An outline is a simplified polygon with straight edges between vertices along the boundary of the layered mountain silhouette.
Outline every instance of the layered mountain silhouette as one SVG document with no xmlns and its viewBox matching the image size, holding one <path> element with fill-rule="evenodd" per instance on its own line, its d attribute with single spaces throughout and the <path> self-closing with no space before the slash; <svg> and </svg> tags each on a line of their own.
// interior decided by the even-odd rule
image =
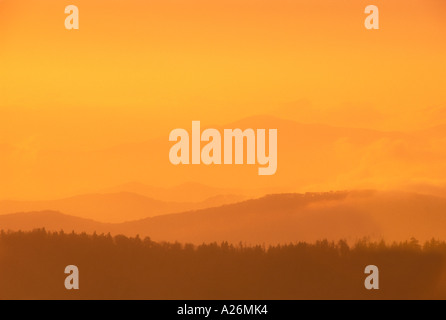
<svg viewBox="0 0 446 320">
<path fill-rule="evenodd" d="M 169 130 L 158 137 L 144 142 L 121 144 L 114 147 L 96 151 L 68 150 L 41 150 L 33 155 L 32 170 L 18 159 L 19 153 L 11 151 L 9 147 L 2 146 L 2 158 L 3 178 L 11 183 L 17 180 L 12 173 L 26 172 L 27 190 L 23 186 L 6 184 L 0 191 L 4 198 L 20 199 L 59 198 L 63 195 L 92 193 L 99 189 L 103 193 L 132 192 L 165 202 L 197 202 L 213 196 L 225 194 L 243 195 L 250 198 L 268 193 L 370 188 L 375 189 L 404 189 L 404 184 L 414 184 L 433 183 L 445 181 L 446 177 L 444 140 L 446 136 L 446 125 L 441 125 L 425 130 L 402 132 L 389 132 L 367 129 L 340 127 L 317 124 L 304 124 L 271 116 L 256 116 L 219 126 L 202 122 L 202 129 L 211 128 L 222 130 L 226 128 L 274 128 L 278 129 L 278 167 L 275 175 L 266 177 L 257 176 L 258 165 L 194 165 L 172 165 L 168 159 L 169 149 L 174 144 L 168 141 Z M 139 181 L 153 186 L 180 185 L 180 188 L 154 188 L 133 184 L 102 190 L 104 185 L 112 185 L 115 181 Z M 191 121 L 172 123 L 172 128 L 183 128 L 190 131 Z M 255 188 L 265 190 L 256 194 L 248 193 Z M 207 184 L 217 185 L 224 189 L 203 187 Z M 70 172 L 69 179 L 61 173 Z M 194 184 L 184 184 L 193 180 Z"/>
<path fill-rule="evenodd" d="M 169 202 L 157 200 L 135 193 L 123 192 L 118 193 L 98 194 L 93 194 L 83 195 L 51 201 L 0 201 L 0 214 L 6 214 L 16 212 L 38 211 L 49 210 L 62 212 L 73 216 L 105 222 L 121 222 L 140 219 L 168 213 L 172 213 L 218 206 L 224 204 L 237 202 L 244 199 L 244 196 L 226 195 L 214 196 L 200 202 Z"/>
<path fill-rule="evenodd" d="M 49 230 L 71 232 L 90 232 L 104 233 L 147 236 L 156 241 L 174 241 L 194 243 L 229 241 L 233 243 L 262 244 L 272 244 L 305 241 L 312 242 L 322 239 L 334 240 L 345 239 L 353 242 L 365 237 L 375 240 L 384 239 L 388 241 L 406 240 L 413 237 L 423 241 L 433 238 L 446 239 L 446 198 L 403 192 L 345 191 L 343 192 L 269 195 L 261 198 L 223 206 L 174 214 L 170 214 L 123 223 L 111 224 L 99 223 L 92 220 L 78 218 L 51 211 L 9 214 L 0 216 L 0 228 L 6 230 L 30 230 L 43 227 Z"/>
<path fill-rule="evenodd" d="M 244 190 L 236 188 L 219 188 L 210 186 L 203 184 L 190 182 L 167 188 L 157 187 L 150 186 L 139 182 L 131 182 L 102 190 L 103 193 L 115 193 L 128 192 L 145 196 L 146 197 L 167 202 L 206 202 L 208 201 L 218 205 L 245 200 L 248 198 L 243 194 L 247 193 L 251 195 L 257 191 Z"/>
<path fill-rule="evenodd" d="M 110 159 L 117 158 L 115 154 L 122 154 L 130 162 L 140 169 L 138 173 L 144 182 L 144 175 L 153 177 L 152 169 L 156 168 L 166 173 L 164 179 L 175 183 L 186 181 L 195 181 L 202 185 L 217 180 L 221 186 L 238 186 L 237 194 L 245 194 L 245 190 L 255 188 L 263 188 L 271 193 L 284 192 L 270 189 L 274 187 L 287 187 L 288 191 L 372 188 L 376 189 L 387 188 L 400 188 L 407 183 L 424 183 L 444 180 L 446 170 L 443 159 L 446 155 L 444 147 L 445 126 L 438 126 L 430 129 L 410 132 L 389 132 L 367 129 L 340 127 L 318 124 L 305 124 L 264 115 L 246 118 L 223 126 L 215 127 L 221 131 L 225 128 L 278 128 L 278 168 L 275 175 L 268 177 L 259 177 L 256 172 L 256 166 L 232 166 L 228 165 L 198 166 L 173 166 L 166 159 L 171 144 L 165 142 L 167 136 L 141 143 L 121 145 L 103 152 Z M 185 123 L 177 126 L 190 130 L 191 123 Z M 156 156 L 143 150 L 158 150 Z M 202 123 L 202 130 L 214 125 Z"/>
</svg>

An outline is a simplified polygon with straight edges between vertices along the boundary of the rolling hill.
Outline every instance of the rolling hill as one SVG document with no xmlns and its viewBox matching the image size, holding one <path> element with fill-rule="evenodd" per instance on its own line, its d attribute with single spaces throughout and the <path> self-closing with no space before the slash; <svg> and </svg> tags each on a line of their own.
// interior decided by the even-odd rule
<svg viewBox="0 0 446 320">
<path fill-rule="evenodd" d="M 200 202 L 169 202 L 152 199 L 139 194 L 124 192 L 119 193 L 97 194 L 90 194 L 77 196 L 51 201 L 0 201 L 0 215 L 18 212 L 43 211 L 48 210 L 62 212 L 69 215 L 87 219 L 91 219 L 103 222 L 113 222 L 115 223 L 140 219 L 152 216 L 185 211 L 206 208 L 239 201 L 245 198 L 235 195 L 215 196 Z"/>
<path fill-rule="evenodd" d="M 106 224 L 86 219 L 80 219 L 53 212 L 20 213 L 0 216 L 0 228 L 6 230 L 28 230 L 41 227 L 56 231 L 62 229 L 66 231 L 107 233 L 118 234 L 148 236 L 157 241 L 174 241 L 195 243 L 228 241 L 234 243 L 242 242 L 252 244 L 272 244 L 305 241 L 313 242 L 322 239 L 336 240 L 345 239 L 352 242 L 363 238 L 393 240 L 407 240 L 413 237 L 423 241 L 433 238 L 446 239 L 446 198 L 403 192 L 386 192 L 364 191 L 346 192 L 295 194 L 278 194 L 218 207 L 153 217 L 124 223 Z"/>
</svg>

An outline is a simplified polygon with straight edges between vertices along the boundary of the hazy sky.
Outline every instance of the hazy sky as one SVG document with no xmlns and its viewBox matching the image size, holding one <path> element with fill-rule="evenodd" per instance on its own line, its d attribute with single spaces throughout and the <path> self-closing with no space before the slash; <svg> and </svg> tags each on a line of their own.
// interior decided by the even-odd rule
<svg viewBox="0 0 446 320">
<path fill-rule="evenodd" d="M 446 21 L 444 17 L 446 2 L 441 0 L 391 1 L 367 1 L 227 0 L 223 1 L 193 0 L 124 1 L 80 0 L 66 2 L 58 0 L 2 0 L 0 4 L 0 150 L 13 147 L 24 151 L 30 158 L 44 149 L 60 151 L 99 150 L 124 143 L 141 142 L 157 136 L 166 136 L 175 127 L 190 125 L 190 120 L 200 120 L 208 125 L 228 123 L 251 115 L 270 114 L 304 123 L 324 123 L 338 126 L 410 131 L 443 123 L 446 115 Z M 70 31 L 64 29 L 65 5 L 76 4 L 80 11 L 80 30 Z M 364 9 L 371 3 L 380 8 L 380 30 L 365 30 L 364 25 Z M 7 170 L 17 191 L 26 179 L 19 183 L 11 175 L 23 170 L 19 161 L 11 160 L 14 165 Z"/>
</svg>

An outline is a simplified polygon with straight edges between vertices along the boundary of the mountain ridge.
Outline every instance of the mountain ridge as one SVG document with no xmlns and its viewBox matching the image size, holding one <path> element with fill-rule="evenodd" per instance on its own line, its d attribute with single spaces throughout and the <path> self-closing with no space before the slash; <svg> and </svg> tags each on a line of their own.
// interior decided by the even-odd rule
<svg viewBox="0 0 446 320">
<path fill-rule="evenodd" d="M 53 211 L 40 213 L 14 214 L 0 216 L 0 229 L 18 230 L 22 225 L 28 230 L 45 227 L 47 230 L 58 231 L 63 228 L 65 232 L 90 232 L 120 234 L 131 236 L 139 235 L 143 237 L 147 236 L 156 241 L 184 242 L 199 244 L 204 242 L 227 241 L 232 243 L 273 244 L 305 241 L 312 242 L 323 239 L 334 240 L 345 239 L 352 242 L 366 237 L 372 239 L 392 241 L 399 240 L 403 241 L 414 237 L 420 240 L 428 240 L 432 238 L 446 239 L 446 217 L 443 213 L 446 209 L 446 198 L 406 192 L 370 191 L 361 192 L 349 191 L 326 193 L 288 194 L 269 195 L 261 198 L 210 208 L 170 214 L 121 223 L 104 223 L 73 217 L 61 213 L 57 214 Z M 51 219 L 46 222 L 45 217 Z"/>
<path fill-rule="evenodd" d="M 209 207 L 237 201 L 244 197 L 235 195 L 224 197 L 207 199 L 201 202 L 171 202 L 158 200 L 135 193 L 122 191 L 113 193 L 94 193 L 74 196 L 55 200 L 43 201 L 18 201 L 8 200 L 0 201 L 0 215 L 17 212 L 50 210 L 61 211 L 67 214 L 78 217 L 89 218 L 103 222 L 123 222 L 127 220 L 135 220 L 146 217 Z"/>
</svg>

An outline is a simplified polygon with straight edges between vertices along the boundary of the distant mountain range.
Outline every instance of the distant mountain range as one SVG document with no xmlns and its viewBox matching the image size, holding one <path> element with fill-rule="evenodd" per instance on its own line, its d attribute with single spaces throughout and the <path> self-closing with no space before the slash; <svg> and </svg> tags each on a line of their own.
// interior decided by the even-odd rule
<svg viewBox="0 0 446 320">
<path fill-rule="evenodd" d="M 42 211 L 49 210 L 63 212 L 69 215 L 87 219 L 91 219 L 102 222 L 121 222 L 140 219 L 169 213 L 173 213 L 219 206 L 225 204 L 238 202 L 247 198 L 243 196 L 231 195 L 215 195 L 207 199 L 200 202 L 171 202 L 156 200 L 139 194 L 127 192 L 117 192 L 119 193 L 90 194 L 77 196 L 51 201 L 0 201 L 0 215 L 17 212 Z"/>
<path fill-rule="evenodd" d="M 212 196 L 232 194 L 251 198 L 270 193 L 369 188 L 378 189 L 403 189 L 408 184 L 445 183 L 446 177 L 445 149 L 446 125 L 441 125 L 424 130 L 403 132 L 390 132 L 366 129 L 341 127 L 318 124 L 304 124 L 271 116 L 258 115 L 220 126 L 202 122 L 202 130 L 210 127 L 222 130 L 226 128 L 278 128 L 278 165 L 276 175 L 266 177 L 257 175 L 257 165 L 202 165 L 192 166 L 182 165 L 174 166 L 167 160 L 172 143 L 168 141 L 169 131 L 160 133 L 159 137 L 140 142 L 121 144 L 99 150 L 40 150 L 33 155 L 32 168 L 20 159 L 20 152 L 9 145 L 0 145 L 2 178 L 6 182 L 0 185 L 0 194 L 3 199 L 53 199 L 55 194 L 67 196 L 80 194 L 128 192 L 167 202 L 201 202 Z M 103 186 L 125 181 L 138 181 L 155 186 L 180 185 L 172 188 L 155 188 L 133 183 L 103 190 Z M 182 121 L 171 126 L 190 130 L 191 121 Z M 27 182 L 26 189 L 22 186 L 16 172 L 22 172 Z M 220 186 L 225 188 L 206 187 L 207 184 Z M 69 172 L 69 179 L 62 173 Z M 186 181 L 197 182 L 191 184 Z M 258 192 L 253 189 L 264 190 Z"/>
<path fill-rule="evenodd" d="M 150 198 L 166 202 L 210 202 L 214 201 L 217 205 L 226 204 L 226 202 L 220 203 L 220 199 L 226 199 L 231 202 L 238 202 L 231 199 L 236 199 L 239 201 L 250 198 L 256 195 L 263 195 L 269 193 L 264 190 L 243 190 L 240 188 L 219 188 L 210 186 L 203 184 L 190 182 L 166 188 L 150 186 L 139 182 L 130 182 L 101 190 L 101 193 L 115 193 L 128 192 L 138 194 Z"/>
<path fill-rule="evenodd" d="M 165 215 L 122 223 L 100 223 L 93 220 L 79 218 L 52 211 L 8 214 L 0 216 L 0 228 L 4 230 L 29 230 L 43 227 L 49 230 L 71 232 L 105 233 L 147 236 L 156 241 L 175 241 L 195 243 L 228 241 L 233 243 L 262 244 L 270 244 L 327 239 L 332 240 L 346 239 L 352 242 L 365 237 L 376 240 L 383 239 L 388 241 L 399 240 L 407 240 L 413 237 L 423 241 L 433 238 L 446 239 L 446 198 L 405 192 L 346 191 L 342 192 L 298 194 L 278 194 L 218 207 Z"/>
<path fill-rule="evenodd" d="M 153 169 L 166 173 L 166 179 L 172 183 L 181 183 L 181 181 L 195 181 L 201 186 L 215 180 L 222 186 L 236 186 L 236 189 L 229 189 L 231 194 L 242 194 L 252 197 L 246 190 L 261 188 L 265 191 L 255 195 L 283 192 L 283 190 L 270 190 L 274 187 L 283 186 L 289 192 L 300 190 L 325 190 L 369 188 L 379 189 L 383 186 L 387 188 L 401 188 L 408 183 L 427 183 L 433 181 L 444 181 L 446 177 L 444 138 L 446 138 L 446 126 L 442 125 L 423 130 L 406 132 L 388 131 L 342 127 L 319 124 L 304 124 L 267 115 L 260 115 L 247 118 L 215 128 L 221 130 L 225 128 L 278 128 L 278 168 L 276 174 L 267 178 L 257 176 L 255 166 L 233 166 L 229 165 L 197 166 L 173 166 L 165 159 L 172 144 L 165 142 L 166 136 L 141 143 L 120 145 L 103 151 L 102 155 L 108 159 L 122 159 L 122 163 L 114 166 L 123 166 L 126 162 L 132 163 L 143 181 L 150 181 L 149 177 L 155 176 Z M 156 156 L 143 150 L 158 150 Z M 147 190 L 143 194 L 151 196 L 153 191 Z M 190 130 L 190 123 L 186 123 L 183 128 Z M 202 124 L 202 131 L 210 125 Z M 163 200 L 176 201 L 168 198 Z M 152 164 L 148 169 L 147 163 Z"/>
</svg>

